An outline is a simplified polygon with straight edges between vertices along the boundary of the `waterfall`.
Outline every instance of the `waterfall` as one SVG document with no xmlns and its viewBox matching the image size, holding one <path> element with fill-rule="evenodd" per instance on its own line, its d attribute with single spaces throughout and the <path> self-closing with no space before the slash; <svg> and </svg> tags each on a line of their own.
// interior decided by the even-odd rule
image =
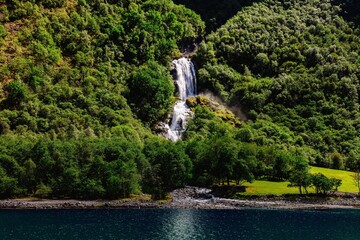
<svg viewBox="0 0 360 240">
<path fill-rule="evenodd" d="M 166 136 L 169 140 L 176 141 L 182 138 L 183 133 L 186 129 L 187 120 L 192 117 L 192 112 L 186 103 L 186 98 L 197 95 L 196 82 L 196 78 L 194 66 L 192 62 L 188 59 L 184 57 L 173 61 L 173 66 L 176 71 L 176 75 L 175 82 L 177 86 L 179 97 L 180 100 L 176 102 L 173 111 L 173 115 L 171 121 L 171 123 L 166 126 L 167 131 Z"/>
<path fill-rule="evenodd" d="M 196 81 L 195 70 L 193 65 L 191 61 L 186 58 L 181 58 L 177 60 L 172 61 L 176 71 L 176 77 L 175 81 L 177 85 L 179 94 L 179 98 L 183 101 L 185 101 L 188 97 L 195 96 L 197 91 L 196 86 Z"/>
</svg>

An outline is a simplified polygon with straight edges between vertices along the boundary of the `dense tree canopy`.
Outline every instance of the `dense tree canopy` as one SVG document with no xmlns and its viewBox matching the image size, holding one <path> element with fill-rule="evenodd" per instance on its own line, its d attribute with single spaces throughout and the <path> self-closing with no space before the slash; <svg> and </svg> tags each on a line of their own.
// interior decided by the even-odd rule
<svg viewBox="0 0 360 240">
<path fill-rule="evenodd" d="M 46 198 L 80 198 L 89 199 L 126 197 L 143 192 L 152 194 L 156 198 L 163 198 L 168 191 L 189 184 L 208 187 L 214 184 L 241 184 L 246 181 L 261 180 L 290 181 L 290 185 L 304 193 L 312 184 L 320 194 L 336 189 L 341 184 L 338 180 L 308 173 L 309 164 L 342 169 L 358 169 L 360 154 L 360 117 L 359 113 L 360 41 L 355 1 L 285 0 L 244 1 L 164 0 L 0 0 L 0 198 L 31 196 Z M 184 141 L 174 143 L 155 135 L 157 123 L 167 118 L 174 100 L 174 87 L 170 72 L 171 60 L 182 55 L 180 48 L 204 39 L 192 54 L 197 70 L 199 89 L 211 91 L 216 97 L 195 97 L 187 102 L 195 113 L 195 117 L 189 121 Z M 223 104 L 211 100 L 220 98 Z"/>
<path fill-rule="evenodd" d="M 192 11 L 169 0 L 161 1 L 111 1 L 107 3 L 102 1 L 74 1 L 66 0 L 54 1 L 15 1 L 9 0 L 1 4 L 0 50 L 1 108 L 0 118 L 1 132 L 22 133 L 26 132 L 46 135 L 51 138 L 68 139 L 86 135 L 105 136 L 110 134 L 111 128 L 125 123 L 138 132 L 142 124 L 134 119 L 134 115 L 128 105 L 126 97 L 132 102 L 135 115 L 146 122 L 152 123 L 168 113 L 170 99 L 173 89 L 170 85 L 168 70 L 172 59 L 180 54 L 178 44 L 196 38 L 203 33 L 204 25 L 199 16 Z M 144 112 L 136 110 L 142 108 L 145 102 L 150 104 Z M 134 100 L 145 92 L 149 96 Z M 144 63 L 148 65 L 149 71 L 145 71 Z M 156 93 L 157 86 L 163 90 Z M 131 94 L 127 94 L 129 85 Z M 129 74 L 138 71 L 137 75 Z M 147 83 L 142 82 L 144 76 Z"/>
<path fill-rule="evenodd" d="M 184 149 L 164 140 L 159 142 L 164 148 L 162 160 L 148 151 L 152 136 L 150 126 L 167 116 L 173 101 L 174 88 L 170 74 L 170 64 L 172 59 L 180 56 L 179 46 L 198 37 L 203 34 L 205 26 L 196 13 L 171 1 L 137 0 L 104 1 L 100 0 L 41 0 L 31 1 L 1 0 L 0 5 L 0 88 L 0 197 L 31 195 L 43 197 L 112 198 L 124 197 L 143 191 L 163 193 L 175 187 L 183 186 L 190 179 L 191 163 L 186 155 L 178 156 Z M 149 176 L 164 179 L 169 159 L 177 176 L 172 181 L 162 180 L 163 184 L 155 189 L 150 186 L 155 182 L 144 177 Z"/>
<path fill-rule="evenodd" d="M 255 3 L 251 6 L 242 10 L 214 33 L 207 36 L 205 41 L 200 44 L 197 59 L 199 66 L 199 80 L 202 88 L 212 90 L 229 104 L 239 107 L 245 114 L 245 120 L 249 120 L 247 126 L 253 132 L 260 130 L 265 133 L 263 143 L 267 145 L 280 142 L 289 146 L 295 145 L 306 148 L 306 152 L 311 151 L 310 161 L 321 166 L 341 168 L 341 164 L 332 162 L 348 155 L 352 151 L 358 151 L 360 145 L 359 136 L 359 95 L 360 43 L 359 30 L 354 28 L 339 16 L 340 9 L 329 1 L 265 1 L 261 3 Z M 333 158 L 334 154 L 340 154 L 339 158 Z"/>
<path fill-rule="evenodd" d="M 170 107 L 173 102 L 171 98 L 174 91 L 174 87 L 171 76 L 165 67 L 163 67 L 155 62 L 148 62 L 148 63 L 136 70 L 129 78 L 129 90 L 130 90 L 128 98 L 130 102 L 134 104 L 133 108 L 137 116 L 145 122 L 151 123 L 155 123 L 167 116 Z"/>
</svg>

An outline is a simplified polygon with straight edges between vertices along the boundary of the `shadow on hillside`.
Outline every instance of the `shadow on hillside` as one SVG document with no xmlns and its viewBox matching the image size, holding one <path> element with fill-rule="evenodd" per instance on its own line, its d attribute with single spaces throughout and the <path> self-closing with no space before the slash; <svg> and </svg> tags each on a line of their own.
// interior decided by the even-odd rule
<svg viewBox="0 0 360 240">
<path fill-rule="evenodd" d="M 343 16 L 345 20 L 352 22 L 358 27 L 360 26 L 360 1 L 358 0 L 333 0 L 333 4 L 338 5 L 340 5 L 342 9 L 341 16 Z"/>
<path fill-rule="evenodd" d="M 259 2 L 263 0 L 228 0 L 224 1 L 214 0 L 173 0 L 177 4 L 182 4 L 198 13 L 206 24 L 206 32 L 209 33 L 212 31 L 214 31 L 232 17 L 240 10 L 244 7 L 252 5 L 255 2 Z"/>
<path fill-rule="evenodd" d="M 172 0 L 177 4 L 182 4 L 198 13 L 206 24 L 206 32 L 209 33 L 212 31 L 214 31 L 222 25 L 244 7 L 249 6 L 256 2 L 260 2 L 264 0 L 228 0 L 224 1 L 214 0 Z M 343 10 L 340 14 L 348 21 L 353 22 L 356 26 L 360 26 L 360 0 L 332 0 L 334 5 L 341 5 Z"/>
</svg>

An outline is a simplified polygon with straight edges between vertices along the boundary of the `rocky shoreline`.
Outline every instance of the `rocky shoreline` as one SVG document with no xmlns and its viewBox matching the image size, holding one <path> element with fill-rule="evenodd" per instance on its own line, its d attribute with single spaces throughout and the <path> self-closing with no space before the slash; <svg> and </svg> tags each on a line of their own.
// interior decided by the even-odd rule
<svg viewBox="0 0 360 240">
<path fill-rule="evenodd" d="M 330 209 L 347 208 L 351 209 L 360 208 L 360 200 L 356 197 L 341 197 L 326 199 L 310 199 L 296 198 L 291 200 L 284 198 L 270 199 L 265 197 L 252 200 L 237 200 L 233 199 L 217 198 L 209 194 L 210 190 L 206 189 L 192 187 L 188 187 L 171 191 L 172 201 L 158 201 L 148 200 L 144 201 L 124 200 L 118 200 L 114 201 L 106 200 L 28 200 L 16 199 L 0 200 L 0 209 L 129 209 L 150 208 L 167 209 L 165 208 L 180 209 L 246 209 L 250 208 L 265 209 L 314 210 L 323 210 Z"/>
</svg>

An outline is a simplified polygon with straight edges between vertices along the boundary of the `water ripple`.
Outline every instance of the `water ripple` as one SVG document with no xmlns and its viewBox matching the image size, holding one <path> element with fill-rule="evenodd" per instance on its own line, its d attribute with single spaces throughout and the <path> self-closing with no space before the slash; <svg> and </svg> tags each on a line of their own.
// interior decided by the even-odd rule
<svg viewBox="0 0 360 240">
<path fill-rule="evenodd" d="M 265 240 L 305 240 L 329 240 L 352 240 L 359 239 L 360 231 L 358 224 L 360 217 L 360 211 L 353 210 L 307 211 L 261 210 L 218 210 L 154 209 L 141 209 L 139 210 L 44 210 L 0 211 L 0 239 L 9 240 L 87 240 L 137 239 L 146 240 L 164 239 L 169 240 L 181 239 L 212 240 L 224 239 Z"/>
</svg>

